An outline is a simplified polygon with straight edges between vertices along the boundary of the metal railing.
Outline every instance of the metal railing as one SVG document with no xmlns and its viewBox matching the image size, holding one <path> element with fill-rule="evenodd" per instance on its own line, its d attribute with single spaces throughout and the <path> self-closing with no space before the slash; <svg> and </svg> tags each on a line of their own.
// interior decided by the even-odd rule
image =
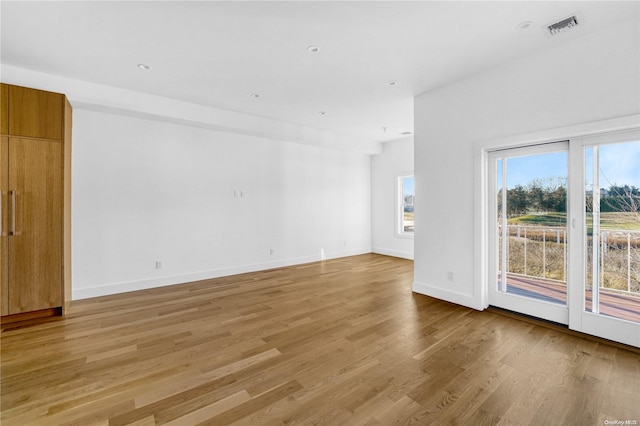
<svg viewBox="0 0 640 426">
<path fill-rule="evenodd" d="M 566 283 L 567 256 L 567 227 L 516 225 L 507 225 L 509 240 L 507 251 L 506 272 L 526 277 L 555 281 L 561 283 Z M 600 270 L 602 275 L 599 281 L 599 288 L 627 294 L 640 295 L 640 231 L 626 230 L 601 230 L 599 244 L 600 248 L 599 253 Z M 616 276 L 618 289 L 605 285 L 604 273 Z M 588 261 L 591 262 L 593 238 L 588 236 Z M 498 239 L 501 240 L 502 226 L 498 225 Z M 626 287 L 622 281 L 622 279 L 626 280 Z"/>
</svg>

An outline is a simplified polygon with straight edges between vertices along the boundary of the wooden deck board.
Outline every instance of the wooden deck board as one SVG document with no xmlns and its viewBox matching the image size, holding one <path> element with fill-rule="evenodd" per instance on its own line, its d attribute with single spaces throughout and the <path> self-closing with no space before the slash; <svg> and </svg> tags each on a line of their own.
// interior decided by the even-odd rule
<svg viewBox="0 0 640 426">
<path fill-rule="evenodd" d="M 508 274 L 507 277 L 507 292 L 534 298 L 534 299 L 545 300 L 553 303 L 566 304 L 566 284 L 559 283 L 530 277 Z M 605 289 L 600 289 L 600 314 L 610 316 L 630 321 L 640 322 L 640 297 L 610 292 Z M 592 306 L 592 295 L 589 289 L 585 296 L 585 309 L 590 311 Z"/>
</svg>

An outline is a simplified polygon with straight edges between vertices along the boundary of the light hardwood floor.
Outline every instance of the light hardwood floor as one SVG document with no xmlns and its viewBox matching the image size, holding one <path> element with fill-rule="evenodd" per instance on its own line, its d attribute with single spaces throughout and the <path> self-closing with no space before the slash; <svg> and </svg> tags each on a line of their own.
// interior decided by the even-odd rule
<svg viewBox="0 0 640 426">
<path fill-rule="evenodd" d="M 640 421 L 640 354 L 487 311 L 481 312 L 411 293 L 413 262 L 371 254 L 150 290 L 73 302 L 66 318 L 28 326 L 7 325 L 1 336 L 2 372 L 1 397 L 2 425 L 154 425 L 298 424 L 357 425 L 425 424 L 604 425 L 606 420 Z"/>
</svg>

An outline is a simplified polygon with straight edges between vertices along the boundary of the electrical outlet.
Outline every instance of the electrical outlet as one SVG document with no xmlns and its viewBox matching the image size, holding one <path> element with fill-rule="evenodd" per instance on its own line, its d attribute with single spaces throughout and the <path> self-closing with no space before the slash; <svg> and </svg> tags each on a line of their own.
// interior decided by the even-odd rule
<svg viewBox="0 0 640 426">
<path fill-rule="evenodd" d="M 274 255 L 275 251 L 273 248 L 270 248 L 269 251 L 269 255 L 272 256 Z"/>
<path fill-rule="evenodd" d="M 155 263 L 155 269 L 158 270 L 162 269 L 162 261 L 158 260 Z"/>
<path fill-rule="evenodd" d="M 452 271 L 448 271 L 447 273 L 447 277 L 448 281 L 454 281 L 454 273 Z"/>
</svg>

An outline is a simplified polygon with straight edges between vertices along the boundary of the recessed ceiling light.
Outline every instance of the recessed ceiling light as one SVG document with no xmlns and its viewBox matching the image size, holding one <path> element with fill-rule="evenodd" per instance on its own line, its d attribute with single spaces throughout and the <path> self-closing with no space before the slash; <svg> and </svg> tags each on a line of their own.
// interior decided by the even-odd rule
<svg viewBox="0 0 640 426">
<path fill-rule="evenodd" d="M 326 116 L 326 112 L 324 111 L 320 111 L 319 114 L 324 116 L 325 114 Z"/>
<path fill-rule="evenodd" d="M 319 47 L 312 45 L 311 45 L 307 47 L 307 50 L 312 53 L 316 53 L 320 51 Z"/>
<path fill-rule="evenodd" d="M 138 68 L 144 70 L 149 70 L 151 67 L 145 64 L 141 63 L 137 65 Z"/>
<path fill-rule="evenodd" d="M 514 28 L 518 31 L 523 31 L 529 28 L 533 23 L 532 21 L 523 21 Z"/>
<path fill-rule="evenodd" d="M 260 96 L 260 95 L 256 93 L 253 93 L 252 92 L 251 97 L 255 98 L 259 98 Z"/>
</svg>

